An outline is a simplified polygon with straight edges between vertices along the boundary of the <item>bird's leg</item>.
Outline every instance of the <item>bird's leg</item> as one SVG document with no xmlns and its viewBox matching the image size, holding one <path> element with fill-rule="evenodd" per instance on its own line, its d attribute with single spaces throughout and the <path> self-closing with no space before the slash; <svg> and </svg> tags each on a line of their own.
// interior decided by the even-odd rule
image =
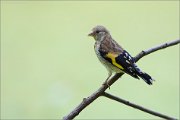
<svg viewBox="0 0 180 120">
<path fill-rule="evenodd" d="M 107 85 L 110 90 L 110 85 L 108 83 L 109 78 L 111 77 L 112 73 L 111 71 L 108 71 L 108 77 L 107 78 L 103 84 L 103 85 Z"/>
</svg>

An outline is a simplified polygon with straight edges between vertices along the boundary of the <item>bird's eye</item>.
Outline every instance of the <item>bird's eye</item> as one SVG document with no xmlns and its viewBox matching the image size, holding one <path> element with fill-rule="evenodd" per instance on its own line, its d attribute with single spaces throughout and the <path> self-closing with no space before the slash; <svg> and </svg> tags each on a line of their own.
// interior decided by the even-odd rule
<svg viewBox="0 0 180 120">
<path fill-rule="evenodd" d="M 101 31 L 96 31 L 96 33 L 99 33 Z"/>
</svg>

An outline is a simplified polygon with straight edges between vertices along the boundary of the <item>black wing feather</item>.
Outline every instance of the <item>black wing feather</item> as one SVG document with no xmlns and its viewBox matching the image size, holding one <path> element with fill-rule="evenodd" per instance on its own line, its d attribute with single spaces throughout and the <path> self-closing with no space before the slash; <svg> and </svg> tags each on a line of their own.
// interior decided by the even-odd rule
<svg viewBox="0 0 180 120">
<path fill-rule="evenodd" d="M 137 75 L 137 71 L 136 67 L 137 67 L 135 63 L 134 59 L 128 52 L 124 50 L 120 55 L 116 57 L 116 62 L 119 64 L 124 68 L 124 72 L 130 75 L 135 78 L 139 79 L 139 77 Z"/>
</svg>

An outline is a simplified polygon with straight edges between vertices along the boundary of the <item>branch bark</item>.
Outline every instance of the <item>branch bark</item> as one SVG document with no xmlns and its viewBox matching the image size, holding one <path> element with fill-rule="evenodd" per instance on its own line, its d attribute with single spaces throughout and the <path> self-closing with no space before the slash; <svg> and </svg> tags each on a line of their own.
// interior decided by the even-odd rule
<svg viewBox="0 0 180 120">
<path fill-rule="evenodd" d="M 164 43 L 151 48 L 140 52 L 139 54 L 134 57 L 134 58 L 136 62 L 143 57 L 158 50 L 159 50 L 172 46 L 180 43 L 180 39 L 179 39 L 177 40 L 176 40 Z"/>
<path fill-rule="evenodd" d="M 74 109 L 66 116 L 63 117 L 63 120 L 70 120 L 74 118 L 85 108 L 100 96 L 103 95 L 105 95 L 105 91 L 108 87 L 109 84 L 109 87 L 110 86 L 120 78 L 123 74 L 124 73 L 117 73 L 108 81 L 108 85 L 106 84 L 101 86 L 100 88 L 88 97 L 83 99 L 83 101 Z M 177 44 L 180 43 L 180 40 L 176 40 L 172 41 L 159 45 L 143 51 L 139 53 L 139 54 L 134 57 L 136 62 L 143 57 L 158 50 L 164 49 L 164 48 L 172 46 Z M 165 117 L 160 116 L 163 114 L 159 114 L 156 112 L 157 113 L 156 116 L 163 118 Z M 168 116 L 166 117 L 170 118 L 174 119 L 175 118 L 169 117 Z M 150 112 L 144 111 L 145 112 L 149 113 Z M 142 110 L 141 108 L 138 109 Z M 163 115 L 165 116 L 167 115 Z"/>
<path fill-rule="evenodd" d="M 105 92 L 101 95 L 103 96 L 116 101 L 124 104 L 131 107 L 138 109 L 142 111 L 153 115 L 156 116 L 169 120 L 176 120 L 176 119 L 163 114 L 156 112 L 141 106 L 130 102 L 121 98 L 115 96 L 111 94 Z"/>
</svg>

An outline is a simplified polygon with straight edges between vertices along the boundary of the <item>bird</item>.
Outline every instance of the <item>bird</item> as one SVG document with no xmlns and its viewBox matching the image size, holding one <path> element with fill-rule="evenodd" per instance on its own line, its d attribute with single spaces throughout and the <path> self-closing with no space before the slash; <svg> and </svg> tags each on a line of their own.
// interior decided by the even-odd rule
<svg viewBox="0 0 180 120">
<path fill-rule="evenodd" d="M 100 62 L 104 65 L 108 72 L 108 76 L 104 83 L 105 84 L 107 84 L 109 88 L 108 81 L 112 75 L 112 73 L 125 73 L 137 79 L 142 78 L 148 85 L 152 85 L 152 83 L 154 80 L 151 76 L 144 72 L 139 69 L 135 62 L 134 58 L 122 47 L 113 39 L 110 33 L 105 27 L 101 25 L 96 25 L 88 35 L 89 36 L 93 37 L 95 40 L 94 49 L 97 56 Z"/>
</svg>

